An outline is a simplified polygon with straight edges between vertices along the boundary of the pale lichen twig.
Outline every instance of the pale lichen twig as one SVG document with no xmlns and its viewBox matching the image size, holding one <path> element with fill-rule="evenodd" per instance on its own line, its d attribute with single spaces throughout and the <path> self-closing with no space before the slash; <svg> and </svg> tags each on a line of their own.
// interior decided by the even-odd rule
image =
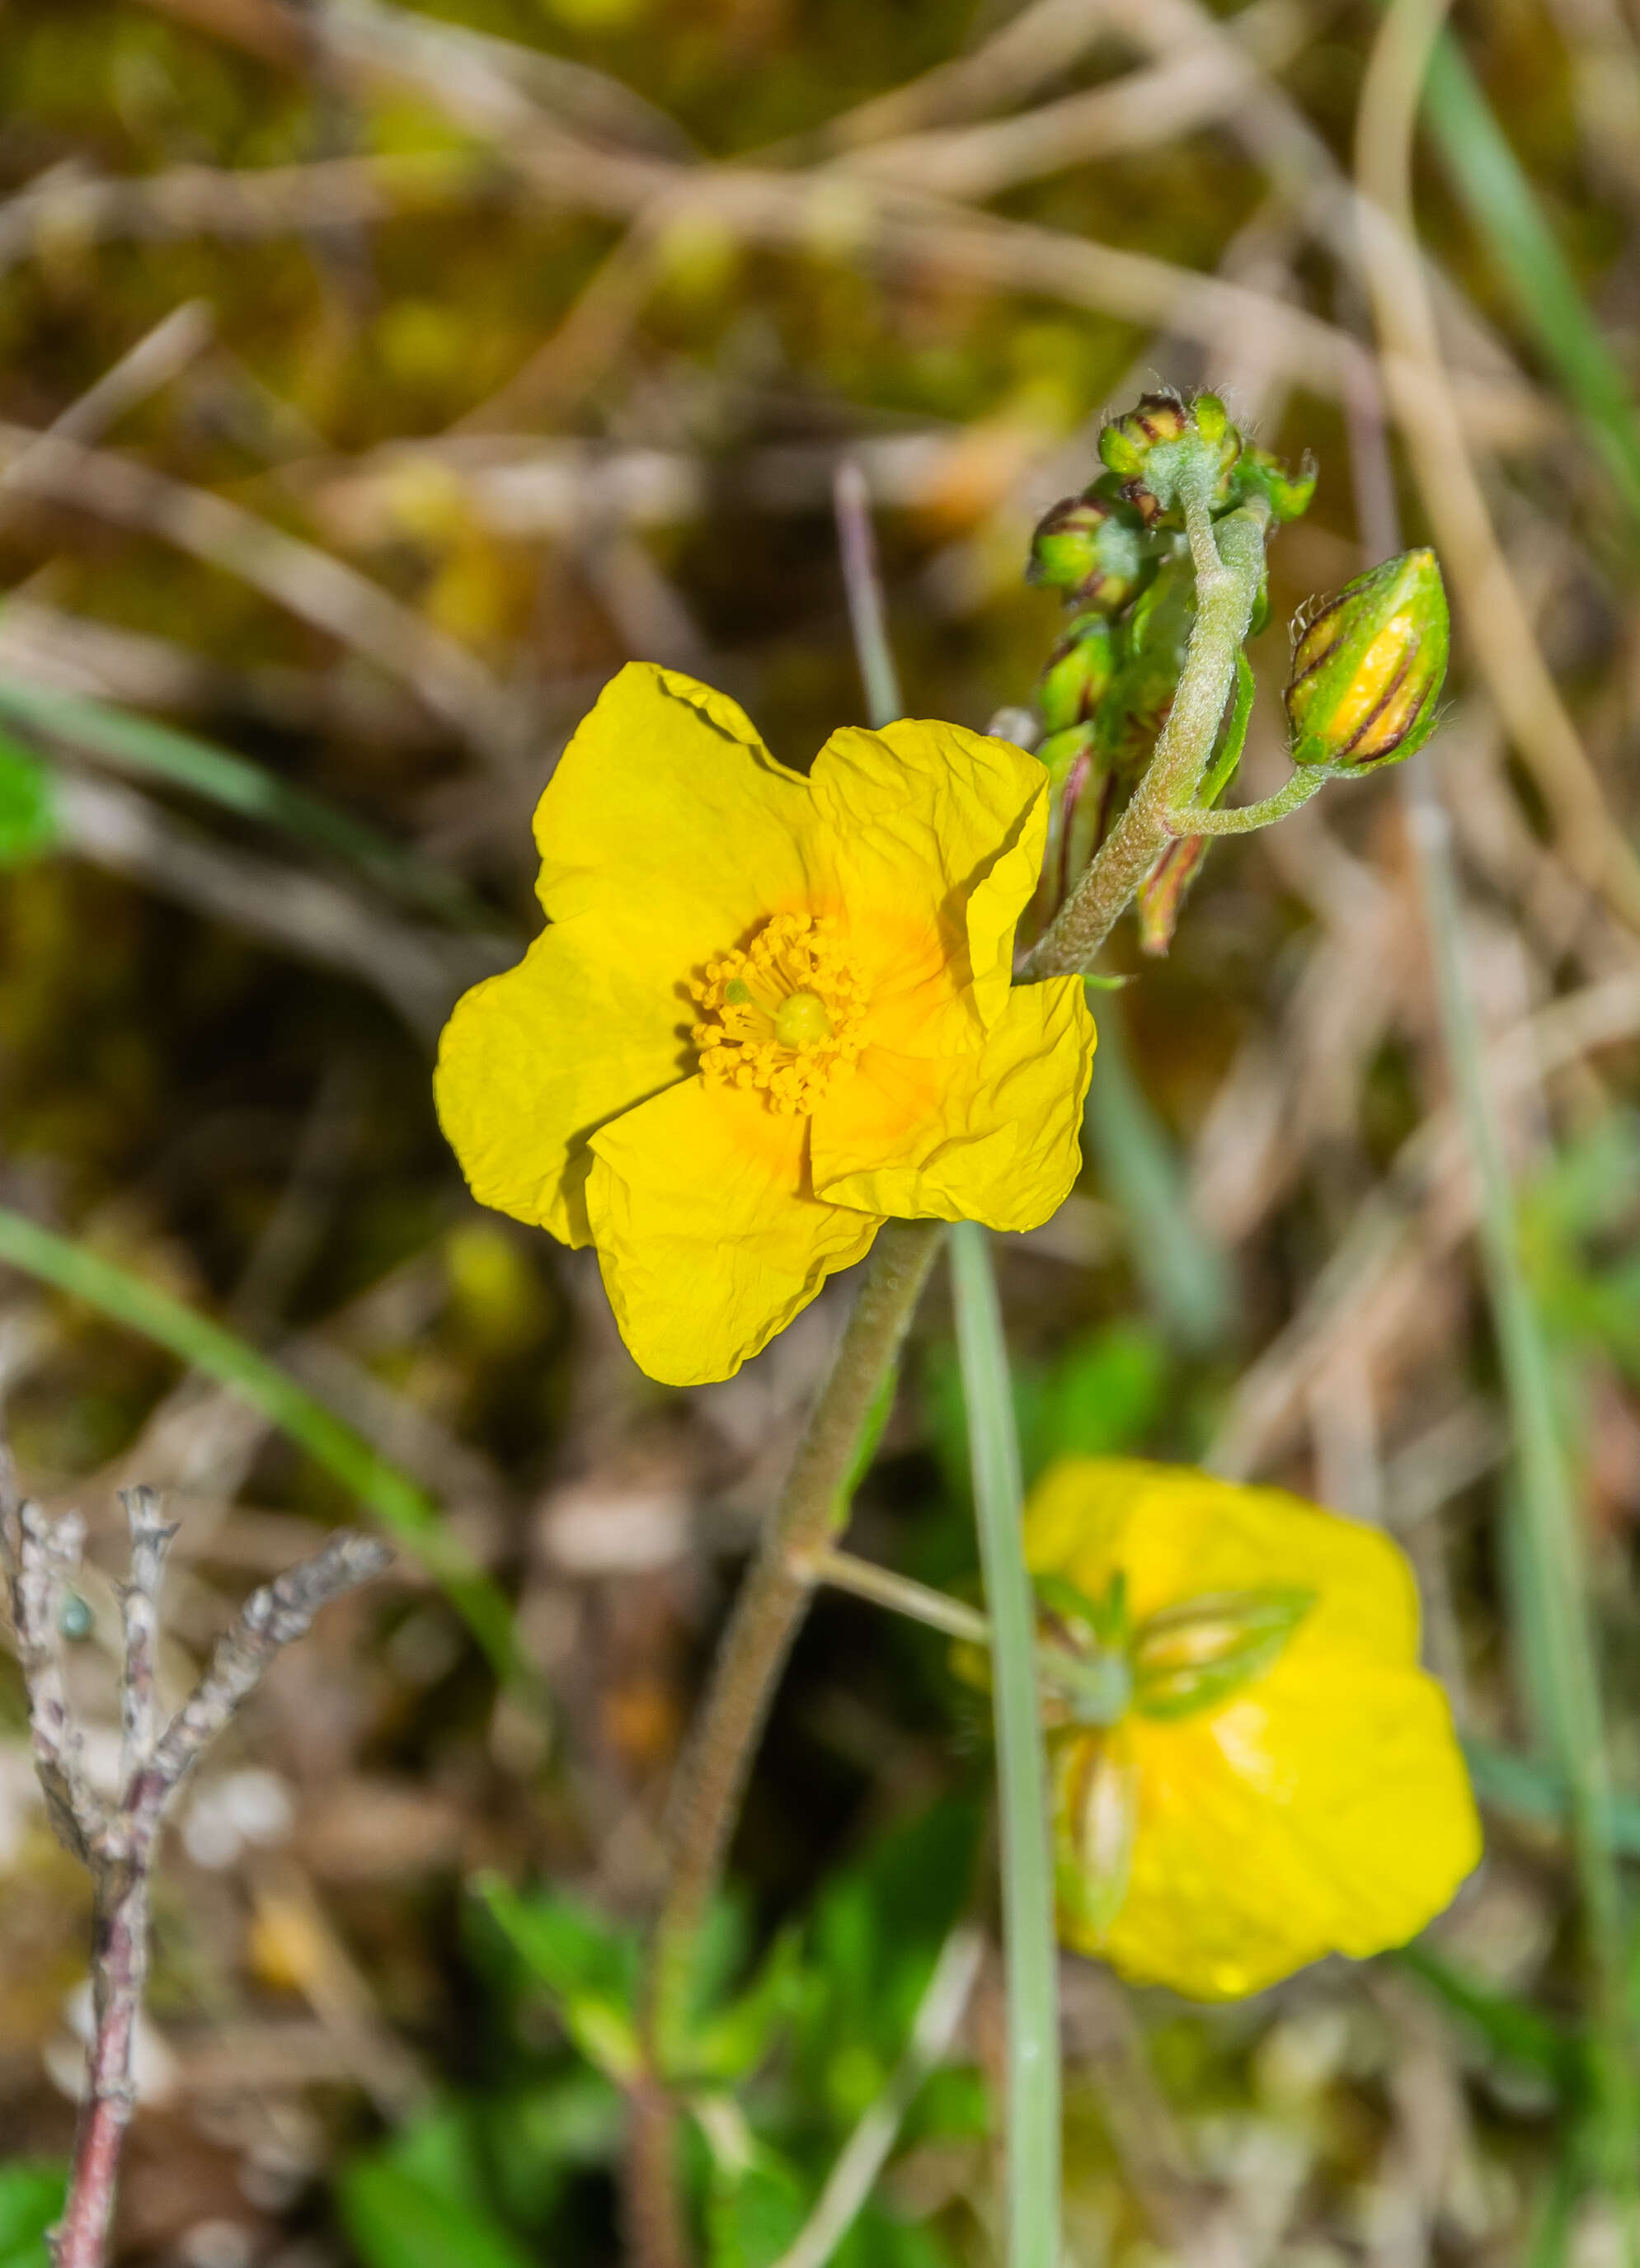
<svg viewBox="0 0 1640 2268">
<path fill-rule="evenodd" d="M 93 1881 L 92 2022 L 84 2095 L 63 2215 L 52 2241 L 56 2268 L 101 2268 L 108 2241 L 123 2140 L 135 2105 L 131 2058 L 148 1968 L 150 1896 L 155 1852 L 166 1808 L 201 1755 L 247 1698 L 278 1650 L 306 1632 L 320 1608 L 382 1571 L 392 1555 L 378 1541 L 343 1530 L 321 1550 L 253 1594 L 183 1707 L 162 1726 L 158 1675 L 159 1602 L 166 1552 L 175 1530 L 160 1521 L 158 1497 L 145 1486 L 123 1491 L 131 1541 L 129 1576 L 120 1592 L 124 1635 L 121 1696 L 122 1741 L 118 1794 L 109 1800 L 93 1792 L 82 1764 L 82 1737 L 68 1698 L 61 1656 L 61 1611 L 77 1572 L 85 1525 L 74 1513 L 54 1521 L 16 1492 L 9 1457 L 0 1447 L 0 1551 L 18 1650 L 28 1692 L 33 1756 L 51 1820 L 65 1845 L 87 1866 Z"/>
</svg>

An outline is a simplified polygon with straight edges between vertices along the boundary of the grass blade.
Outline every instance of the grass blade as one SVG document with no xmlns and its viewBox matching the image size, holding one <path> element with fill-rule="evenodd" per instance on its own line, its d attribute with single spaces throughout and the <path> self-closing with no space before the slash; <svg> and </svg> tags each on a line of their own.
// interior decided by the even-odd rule
<svg viewBox="0 0 1640 2268">
<path fill-rule="evenodd" d="M 1036 1680 L 1034 1602 L 1023 1552 L 1021 1477 L 1006 1348 L 987 1233 L 975 1223 L 960 1223 L 949 1233 L 957 1332 L 967 1416 L 978 1534 L 992 1637 L 992 1676 L 998 1761 L 1008 2036 L 1006 2268 L 1058 2268 L 1061 2186 L 1061 2123 L 1056 1954 L 1045 1761 Z"/>
<path fill-rule="evenodd" d="M 1533 187 L 1455 39 L 1445 33 L 1435 47 L 1426 82 L 1422 118 L 1465 205 L 1512 294 L 1519 316 L 1577 410 L 1631 517 L 1640 522 L 1640 416 L 1624 368 L 1612 351 L 1543 213 Z"/>
<path fill-rule="evenodd" d="M 156 1344 L 241 1395 L 302 1447 L 419 1558 L 460 1613 L 499 1676 L 512 1681 L 519 1675 L 509 1606 L 503 1594 L 452 1540 L 439 1507 L 423 1490 L 283 1370 L 240 1338 L 156 1285 L 9 1208 L 0 1207 L 0 1261 L 67 1293 Z"/>
<path fill-rule="evenodd" d="M 89 697 L 8 680 L 0 681 L 0 719 L 126 770 L 185 788 L 223 808 L 273 827 L 311 847 L 348 863 L 386 891 L 461 926 L 493 925 L 493 917 L 459 880 L 324 800 L 290 785 L 258 764 L 192 735 Z"/>
</svg>

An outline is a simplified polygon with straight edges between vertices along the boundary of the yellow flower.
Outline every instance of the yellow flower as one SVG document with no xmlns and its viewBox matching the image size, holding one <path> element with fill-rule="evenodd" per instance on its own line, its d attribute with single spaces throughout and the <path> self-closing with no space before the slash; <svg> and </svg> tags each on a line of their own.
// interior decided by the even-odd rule
<svg viewBox="0 0 1640 2268">
<path fill-rule="evenodd" d="M 518 967 L 467 994 L 445 1030 L 435 1086 L 441 1122 L 476 1197 L 577 1246 L 592 1241 L 623 1337 L 646 1372 L 673 1384 L 726 1377 L 812 1300 L 826 1276 L 861 1258 L 887 1216 L 970 1219 L 1019 1230 L 1045 1220 L 1072 1187 L 1094 1035 L 1079 979 L 1011 987 L 1013 928 L 1038 880 L 1046 823 L 1045 772 L 1011 745 L 939 722 L 835 733 L 805 777 L 775 762 L 734 703 L 680 674 L 633 664 L 614 679 L 565 751 L 536 812 L 540 896 L 551 921 Z"/>
<path fill-rule="evenodd" d="M 1329 1950 L 1360 1958 L 1406 1940 L 1444 1908 L 1481 1854 L 1479 1822 L 1443 1693 L 1417 1666 L 1417 1600 L 1408 1563 L 1389 1538 L 1276 1490 L 1238 1485 L 1192 1470 L 1117 1459 L 1059 1462 L 1035 1488 L 1026 1513 L 1026 1550 L 1033 1572 L 1068 1581 L 1092 1601 L 1123 1597 L 1136 1679 L 1134 1705 L 1107 1733 L 1069 1724 L 1052 1734 L 1061 1936 L 1081 1950 L 1102 1954 L 1134 1982 L 1161 1983 L 1199 2000 L 1254 1992 Z M 1146 1703 L 1147 1620 L 1152 1669 L 1237 1622 L 1236 1601 L 1244 1634 L 1290 1603 L 1280 1636 L 1241 1679 L 1203 1684 L 1203 1705 L 1176 1714 L 1178 1686 Z"/>
</svg>

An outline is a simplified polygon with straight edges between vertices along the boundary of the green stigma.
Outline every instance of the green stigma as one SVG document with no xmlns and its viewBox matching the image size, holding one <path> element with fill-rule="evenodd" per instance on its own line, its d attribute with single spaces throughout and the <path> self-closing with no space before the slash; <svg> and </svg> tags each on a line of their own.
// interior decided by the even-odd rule
<svg viewBox="0 0 1640 2268">
<path fill-rule="evenodd" d="M 774 1020 L 775 1037 L 781 1045 L 795 1049 L 824 1042 L 833 1036 L 833 1027 L 825 1003 L 819 994 L 810 990 L 800 990 L 788 996 L 780 1005 Z"/>
</svg>

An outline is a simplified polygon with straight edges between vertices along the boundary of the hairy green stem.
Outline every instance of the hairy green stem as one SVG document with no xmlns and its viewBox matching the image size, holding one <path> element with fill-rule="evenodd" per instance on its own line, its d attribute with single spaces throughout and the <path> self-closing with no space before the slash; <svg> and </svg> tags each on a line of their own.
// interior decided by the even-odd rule
<svg viewBox="0 0 1640 2268">
<path fill-rule="evenodd" d="M 1180 683 L 1149 769 L 1110 834 L 1019 973 L 1024 981 L 1088 971 L 1121 914 L 1174 836 L 1173 816 L 1188 809 L 1210 766 L 1219 726 L 1235 681 L 1237 660 L 1248 633 L 1262 570 L 1267 509 L 1252 503 L 1213 523 L 1210 504 L 1217 469 L 1206 451 L 1192 451 L 1180 463 L 1176 487 L 1196 571 L 1196 615 Z"/>
<path fill-rule="evenodd" d="M 1166 814 L 1170 832 L 1178 837 L 1232 836 L 1256 831 L 1283 819 L 1302 806 L 1335 774 L 1327 767 L 1316 767 L 1295 772 L 1281 790 L 1253 804 L 1221 808 L 1190 806 Z"/>
<path fill-rule="evenodd" d="M 1057 1967 L 1046 1762 L 1036 1677 L 1034 1595 L 1023 1550 L 1023 1489 L 1005 1339 L 986 1231 L 975 1223 L 960 1223 L 950 1233 L 960 1362 L 967 1417 L 977 1530 L 992 1634 L 992 1678 L 998 1769 L 1008 2073 L 1005 2261 L 1008 2268 L 1058 2268 L 1061 2200 L 1061 2121 Z"/>
<path fill-rule="evenodd" d="M 944 1229 L 938 1221 L 888 1221 L 879 1232 L 859 1293 L 779 1501 L 764 1528 L 756 1558 L 742 1586 L 680 1771 L 666 1833 L 672 1866 L 651 1953 L 650 2020 L 653 2043 L 664 2061 L 686 2018 L 695 1947 L 718 1881 L 756 1742 L 778 1676 L 814 1589 L 813 1560 L 845 1521 L 857 1445 L 886 1377 L 891 1373 Z"/>
</svg>

